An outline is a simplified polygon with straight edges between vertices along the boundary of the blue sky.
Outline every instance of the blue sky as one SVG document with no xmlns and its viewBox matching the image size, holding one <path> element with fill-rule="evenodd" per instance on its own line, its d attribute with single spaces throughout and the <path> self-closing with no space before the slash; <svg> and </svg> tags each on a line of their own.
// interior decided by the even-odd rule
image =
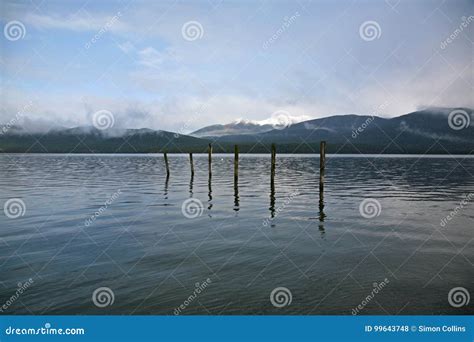
<svg viewBox="0 0 474 342">
<path fill-rule="evenodd" d="M 113 113 L 116 127 L 163 129 L 185 133 L 209 124 L 230 122 L 239 118 L 266 122 L 276 111 L 285 111 L 296 121 L 338 114 L 375 114 L 386 117 L 395 116 L 429 106 L 474 107 L 473 48 L 474 34 L 474 1 L 411 0 L 315 1 L 197 1 L 34 1 L 2 1 L 0 18 L 4 33 L 1 37 L 1 92 L 0 123 L 6 123 L 21 112 L 21 124 L 32 129 L 42 129 L 58 125 L 70 127 L 91 124 L 93 113 L 103 109 Z M 21 23 L 19 39 L 8 35 L 7 29 L 12 21 Z M 197 36 L 189 36 L 183 29 L 189 21 Z M 454 34 L 449 44 L 445 39 Z"/>
</svg>

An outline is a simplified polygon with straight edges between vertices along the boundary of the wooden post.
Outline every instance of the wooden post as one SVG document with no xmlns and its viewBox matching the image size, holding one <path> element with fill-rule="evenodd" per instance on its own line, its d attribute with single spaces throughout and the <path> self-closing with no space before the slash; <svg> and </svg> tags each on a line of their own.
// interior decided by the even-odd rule
<svg viewBox="0 0 474 342">
<path fill-rule="evenodd" d="M 324 180 L 325 160 L 326 152 L 326 143 L 325 141 L 321 141 L 320 144 L 320 170 L 324 171 L 323 172 L 323 182 Z"/>
<path fill-rule="evenodd" d="M 237 183 L 238 179 L 238 158 L 239 152 L 238 145 L 235 145 L 234 150 L 234 182 Z"/>
<path fill-rule="evenodd" d="M 321 141 L 320 146 L 320 173 L 319 196 L 319 230 L 322 238 L 324 236 L 325 232 L 324 225 L 324 221 L 326 216 L 324 210 L 324 184 L 325 162 L 325 155 L 326 143 L 325 141 Z"/>
<path fill-rule="evenodd" d="M 208 210 L 211 210 L 212 206 L 213 206 L 212 201 L 212 181 L 211 183 L 212 175 L 212 146 L 209 142 L 208 149 L 208 195 L 208 204 L 209 202 Z"/>
<path fill-rule="evenodd" d="M 191 176 L 194 176 L 194 168 L 193 161 L 193 157 L 192 153 L 189 153 L 190 161 L 191 172 Z"/>
<path fill-rule="evenodd" d="M 168 178 L 170 174 L 168 160 L 167 154 L 168 153 L 164 152 L 164 157 L 166 168 L 167 176 Z"/>
<path fill-rule="evenodd" d="M 272 144 L 271 147 L 271 178 L 273 182 L 275 175 L 276 155 L 276 148 L 275 144 Z"/>
<path fill-rule="evenodd" d="M 319 182 L 320 182 L 319 186 L 320 190 L 320 200 L 323 200 L 324 193 L 324 183 L 325 165 L 326 145 L 326 141 L 321 141 L 320 144 L 320 177 Z"/>
<path fill-rule="evenodd" d="M 270 187 L 271 185 L 270 192 L 270 208 L 271 218 L 275 218 L 275 175 L 276 155 L 276 148 L 275 144 L 271 144 L 271 178 Z"/>
<path fill-rule="evenodd" d="M 239 210 L 239 203 L 238 184 L 238 156 L 239 152 L 238 145 L 235 145 L 234 148 L 234 211 L 238 212 Z"/>
<path fill-rule="evenodd" d="M 213 145 L 209 144 L 208 149 L 208 165 L 209 175 L 209 179 L 212 175 L 212 146 Z"/>
</svg>

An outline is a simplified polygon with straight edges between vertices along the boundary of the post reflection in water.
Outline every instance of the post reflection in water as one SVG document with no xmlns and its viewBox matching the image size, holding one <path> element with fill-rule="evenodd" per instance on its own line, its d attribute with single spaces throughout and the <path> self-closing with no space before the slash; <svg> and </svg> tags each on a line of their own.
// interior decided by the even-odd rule
<svg viewBox="0 0 474 342">
<path fill-rule="evenodd" d="M 275 186 L 273 177 L 272 176 L 270 186 L 271 184 L 270 199 L 270 206 L 269 208 L 270 212 L 270 216 L 272 220 L 275 216 Z"/>
<path fill-rule="evenodd" d="M 192 172 L 190 179 L 189 189 L 190 197 L 191 199 L 193 196 L 193 187 L 194 175 Z"/>
<path fill-rule="evenodd" d="M 168 195 L 169 181 L 169 176 L 168 174 L 165 181 L 164 190 L 164 199 L 166 200 L 168 199 Z"/>
<path fill-rule="evenodd" d="M 322 190 L 320 187 L 319 198 L 319 210 L 318 214 L 319 220 L 319 229 L 321 233 L 321 237 L 323 237 L 325 233 L 324 225 L 324 221 L 326 217 L 326 215 L 324 211 L 325 204 L 324 203 L 324 195 Z"/>
<path fill-rule="evenodd" d="M 213 205 L 212 202 L 213 197 L 212 196 L 212 184 L 211 179 L 212 181 L 212 177 L 211 173 L 209 173 L 208 182 L 208 208 L 209 212 L 211 210 Z M 210 212 L 209 215 L 211 218 Z"/>
<path fill-rule="evenodd" d="M 238 182 L 238 178 L 236 175 L 234 178 L 234 208 L 233 210 L 237 213 L 239 210 L 239 197 Z"/>
<path fill-rule="evenodd" d="M 280 210 L 276 205 L 276 173 L 275 160 L 274 156 L 271 163 L 270 176 L 270 191 L 269 195 L 270 199 L 269 204 L 268 226 L 275 227 L 275 220 Z M 325 211 L 324 183 L 320 181 L 319 186 L 319 196 L 317 217 L 312 215 L 307 219 L 317 219 L 319 231 L 321 237 L 325 237 L 325 222 L 327 218 L 327 215 Z M 213 181 L 212 173 L 208 172 L 207 193 L 208 197 L 207 202 L 208 217 L 214 217 L 211 214 L 211 210 L 215 210 L 214 206 L 214 202 L 216 199 L 213 193 L 212 181 Z M 234 181 L 233 185 L 234 191 L 233 195 L 234 199 L 233 204 L 233 208 L 236 218 L 240 209 L 239 178 L 238 172 L 234 172 Z M 167 203 L 170 197 L 170 175 L 167 175 L 165 179 L 163 193 L 165 202 L 164 205 L 167 206 L 171 203 Z M 199 181 L 196 186 L 194 182 L 195 174 L 191 172 L 188 185 L 188 198 L 194 198 L 195 186 L 199 187 Z M 285 208 L 289 203 L 283 203 L 283 208 Z M 324 178 L 324 169 L 322 175 Z"/>
<path fill-rule="evenodd" d="M 433 234 L 433 226 L 440 226 L 441 213 L 450 213 L 470 193 L 474 193 L 474 178 L 468 172 L 474 169 L 474 156 L 333 156 L 328 171 L 328 186 L 319 194 L 318 156 L 281 155 L 278 160 L 278 177 L 270 185 L 269 155 L 246 155 L 243 160 L 238 186 L 239 212 L 234 211 L 233 155 L 223 155 L 213 166 L 212 178 L 206 182 L 208 156 L 196 156 L 190 215 L 203 214 L 191 219 L 183 215 L 183 202 L 189 199 L 190 179 L 188 155 L 173 157 L 173 181 L 167 177 L 165 165 L 159 156 L 156 168 L 151 167 L 146 155 L 115 154 L 111 156 L 34 154 L 0 154 L 0 207 L 12 196 L 22 197 L 27 208 L 24 218 L 10 219 L 0 212 L 0 248 L 4 255 L 17 250 L 16 258 L 2 262 L 1 271 L 13 279 L 12 286 L 29 275 L 26 263 L 33 267 L 50 264 L 42 275 L 43 279 L 28 288 L 28 293 L 8 309 L 15 315 L 28 314 L 27 308 L 39 308 L 52 301 L 48 293 L 55 292 L 54 305 L 42 314 L 90 314 L 98 311 L 90 304 L 91 284 L 119 284 L 124 298 L 153 293 L 134 313 L 168 315 L 189 296 L 197 281 L 202 282 L 210 276 L 210 266 L 218 276 L 199 299 L 208 311 L 198 305 L 187 308 L 189 314 L 221 314 L 252 315 L 258 306 L 263 314 L 285 313 L 298 315 L 318 313 L 347 315 L 353 307 L 347 299 L 352 296 L 356 305 L 366 292 L 357 281 L 347 281 L 346 273 L 341 267 L 357 270 L 357 279 L 365 279 L 368 285 L 387 277 L 387 268 L 373 266 L 373 262 L 360 262 L 385 237 L 393 237 L 393 227 L 397 227 L 398 238 L 391 238 L 389 248 L 377 248 L 375 256 L 396 269 L 416 250 L 419 255 L 429 255 L 430 263 L 423 257 L 410 258 L 410 264 L 396 270 L 397 282 L 411 286 L 393 286 L 386 307 L 392 303 L 390 296 L 404 297 L 404 313 L 416 315 L 431 312 L 434 306 L 438 313 L 453 314 L 453 309 L 445 299 L 440 307 L 439 291 L 420 296 L 411 289 L 426 286 L 426 277 L 413 275 L 413 270 L 422 270 L 430 279 L 446 262 L 447 251 L 459 250 L 474 261 L 474 251 L 466 247 L 466 238 L 472 235 L 472 211 L 466 206 L 443 232 L 448 239 L 432 237 L 433 243 L 421 243 Z M 73 230 L 58 234 L 57 227 L 82 226 L 111 193 L 120 189 L 120 196 L 114 196 L 107 215 L 96 219 L 86 230 L 95 243 L 76 237 Z M 434 276 L 429 286 L 433 289 L 448 289 L 445 279 L 466 279 L 472 270 L 464 258 L 455 258 L 443 271 L 443 279 Z M 379 198 L 384 209 L 379 220 L 370 221 L 359 213 L 359 205 L 371 194 Z M 290 289 L 296 302 L 287 306 L 285 310 L 274 308 L 268 300 L 271 290 L 280 285 Z M 129 314 L 133 301 L 116 300 L 110 310 L 111 314 Z M 204 214 L 197 198 L 208 208 L 207 193 L 212 196 L 212 219 Z M 51 262 L 52 254 L 66 241 L 71 241 L 60 258 Z M 81 192 L 81 197 L 72 201 L 70 194 L 76 192 L 81 181 L 90 190 Z M 117 226 L 129 227 L 131 234 L 117 239 Z M 378 305 L 363 308 L 367 314 L 384 314 Z M 12 290 L 0 285 L 0 298 L 10 298 Z M 50 225 L 37 234 L 37 224 L 44 221 Z M 90 258 L 102 254 L 104 245 L 110 258 Z M 334 290 L 338 283 L 344 286 L 322 300 L 324 295 Z M 411 208 L 418 209 L 415 215 L 404 215 Z M 31 237 L 26 250 L 23 246 L 25 236 Z M 71 296 L 71 283 L 80 291 Z M 465 306 L 457 311 L 467 313 L 471 307 Z M 83 277 L 84 265 L 92 268 Z M 122 277 L 122 270 L 129 271 L 130 277 Z M 173 275 L 184 284 L 178 287 Z M 56 209 L 51 223 L 51 206 Z M 269 207 L 275 210 L 271 221 Z"/>
</svg>

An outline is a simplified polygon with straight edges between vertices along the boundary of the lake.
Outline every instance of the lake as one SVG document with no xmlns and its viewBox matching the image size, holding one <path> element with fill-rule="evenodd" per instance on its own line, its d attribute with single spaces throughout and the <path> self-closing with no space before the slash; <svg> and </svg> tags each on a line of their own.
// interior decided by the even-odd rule
<svg viewBox="0 0 474 342">
<path fill-rule="evenodd" d="M 208 177 L 208 155 L 194 155 L 195 174 L 191 179 L 188 155 L 169 155 L 171 175 L 168 180 L 162 155 L 33 155 L 0 154 L 0 203 L 4 211 L 0 213 L 0 305 L 4 314 L 278 314 L 474 314 L 472 304 L 459 307 L 451 305 L 447 295 L 453 288 L 464 287 L 473 294 L 474 284 L 474 158 L 466 156 L 383 156 L 327 155 L 324 199 L 319 196 L 319 157 L 312 155 L 278 155 L 273 190 L 270 181 L 270 155 L 240 155 L 238 185 L 233 184 L 233 155 L 213 155 L 212 178 Z"/>
</svg>

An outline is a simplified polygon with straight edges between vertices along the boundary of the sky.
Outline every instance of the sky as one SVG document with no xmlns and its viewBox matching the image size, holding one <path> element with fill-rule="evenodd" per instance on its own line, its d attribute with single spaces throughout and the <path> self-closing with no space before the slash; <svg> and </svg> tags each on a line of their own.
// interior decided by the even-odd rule
<svg viewBox="0 0 474 342">
<path fill-rule="evenodd" d="M 474 49 L 474 0 L 384 0 L 336 1 L 323 0 L 261 1 L 257 0 L 129 1 L 63 1 L 37 0 L 19 1 L 1 0 L 0 19 L 3 30 L 0 40 L 1 57 L 0 124 L 12 123 L 34 130 L 46 130 L 55 126 L 92 126 L 95 112 L 105 112 L 112 114 L 114 127 L 159 129 L 187 133 L 211 124 L 223 124 L 242 119 L 268 123 L 283 112 L 293 121 L 343 114 L 368 114 L 391 117 L 428 107 L 474 107 L 473 53 Z"/>
</svg>

